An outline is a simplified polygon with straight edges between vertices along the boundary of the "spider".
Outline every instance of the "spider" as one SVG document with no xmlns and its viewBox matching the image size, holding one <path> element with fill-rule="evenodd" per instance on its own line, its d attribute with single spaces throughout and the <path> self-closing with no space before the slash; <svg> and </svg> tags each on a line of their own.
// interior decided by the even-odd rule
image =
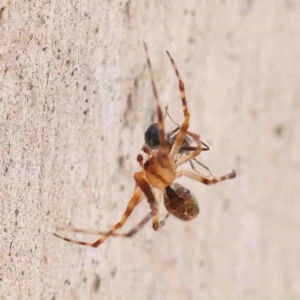
<svg viewBox="0 0 300 300">
<path fill-rule="evenodd" d="M 182 125 L 177 128 L 173 133 L 178 132 L 173 138 L 171 144 L 166 137 L 164 129 L 164 122 L 163 113 L 160 105 L 151 64 L 146 43 L 144 43 L 148 67 L 154 98 L 156 103 L 158 123 L 157 123 L 159 146 L 154 149 L 148 148 L 148 157 L 145 163 L 141 154 L 137 155 L 137 160 L 141 168 L 141 170 L 133 175 L 136 184 L 133 195 L 129 202 L 125 211 L 122 216 L 121 220 L 117 223 L 107 232 L 72 228 L 55 227 L 58 229 L 89 234 L 103 235 L 93 243 L 90 243 L 67 238 L 53 232 L 55 236 L 69 242 L 92 247 L 97 247 L 105 241 L 109 236 L 117 236 L 130 237 L 137 233 L 148 221 L 152 219 L 152 227 L 156 231 L 164 224 L 164 220 L 159 223 L 157 198 L 160 193 L 163 193 L 165 207 L 169 213 L 182 220 L 193 220 L 199 213 L 199 207 L 195 196 L 186 188 L 179 184 L 173 182 L 179 177 L 184 176 L 207 185 L 215 184 L 221 181 L 237 177 L 234 169 L 231 173 L 218 177 L 208 178 L 198 173 L 187 170 L 183 170 L 177 171 L 178 167 L 198 156 L 203 151 L 199 135 L 188 131 L 190 115 L 188 110 L 184 85 L 176 65 L 173 59 L 168 51 L 166 51 L 178 80 L 183 110 L 184 119 Z M 134 227 L 126 233 L 117 233 L 116 231 L 124 225 L 134 209 L 146 196 L 150 207 L 150 212 Z M 192 149 L 189 148 L 185 156 L 180 155 L 184 148 L 183 144 L 187 135 L 193 138 L 198 146 Z M 157 190 L 155 196 L 152 191 L 153 187 Z"/>
</svg>

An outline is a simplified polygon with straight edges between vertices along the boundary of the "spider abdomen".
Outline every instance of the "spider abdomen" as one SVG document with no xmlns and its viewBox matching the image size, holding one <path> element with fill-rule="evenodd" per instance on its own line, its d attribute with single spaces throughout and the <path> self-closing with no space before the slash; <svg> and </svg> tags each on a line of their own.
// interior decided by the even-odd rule
<svg viewBox="0 0 300 300">
<path fill-rule="evenodd" d="M 199 213 L 200 209 L 196 199 L 194 195 L 188 189 L 177 183 L 175 183 L 170 186 L 166 187 L 164 191 L 164 202 L 165 206 L 169 213 L 173 215 L 182 220 L 188 221 L 194 219 Z"/>
</svg>

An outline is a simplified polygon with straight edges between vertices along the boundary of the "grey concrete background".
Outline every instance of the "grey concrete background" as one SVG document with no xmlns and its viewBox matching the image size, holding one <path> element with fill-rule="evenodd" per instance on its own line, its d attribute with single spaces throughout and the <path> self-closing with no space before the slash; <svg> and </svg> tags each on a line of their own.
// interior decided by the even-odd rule
<svg viewBox="0 0 300 300">
<path fill-rule="evenodd" d="M 1 0 L 0 5 L 0 153 L 1 157 L 0 222 L 0 299 L 66 299 L 79 300 L 92 299 L 254 299 L 261 300 L 300 299 L 300 219 L 299 148 L 300 126 L 300 3 L 295 0 L 257 1 L 253 0 L 119 1 L 29 1 Z M 215 175 L 223 175 L 235 168 L 238 173 L 237 179 L 209 187 L 187 180 L 182 181 L 198 198 L 202 212 L 196 220 L 185 223 L 171 217 L 161 232 L 155 233 L 149 225 L 132 239 L 111 239 L 95 250 L 67 243 L 52 236 L 50 231 L 55 224 L 105 230 L 118 221 L 130 198 L 134 185 L 132 174 L 139 168 L 135 159 L 143 143 L 143 132 L 155 118 L 155 107 L 146 66 L 142 40 L 148 44 L 161 100 L 164 105 L 169 101 L 172 115 L 179 123 L 183 119 L 176 79 L 165 52 L 169 50 L 174 57 L 185 81 L 191 114 L 191 130 L 200 133 L 204 141 L 211 146 L 211 151 L 201 154 L 201 161 L 210 167 Z M 147 203 L 141 203 L 128 222 L 127 229 L 137 223 L 149 210 Z M 90 241 L 95 237 L 79 236 Z"/>
</svg>

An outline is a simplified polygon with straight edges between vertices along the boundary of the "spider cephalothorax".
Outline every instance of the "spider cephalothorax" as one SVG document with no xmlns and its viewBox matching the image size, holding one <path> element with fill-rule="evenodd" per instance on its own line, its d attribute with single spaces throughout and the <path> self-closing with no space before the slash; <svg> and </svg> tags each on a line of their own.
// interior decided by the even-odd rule
<svg viewBox="0 0 300 300">
<path fill-rule="evenodd" d="M 67 241 L 77 244 L 93 247 L 97 247 L 105 241 L 109 236 L 121 236 L 130 237 L 140 230 L 148 221 L 152 219 L 152 226 L 155 231 L 164 224 L 164 220 L 159 223 L 157 197 L 163 194 L 165 206 L 169 213 L 182 220 L 191 220 L 197 216 L 199 212 L 199 207 L 196 199 L 188 189 L 175 182 L 176 178 L 184 176 L 202 183 L 208 185 L 236 177 L 235 171 L 220 177 L 207 177 L 197 172 L 186 170 L 177 170 L 178 167 L 183 165 L 187 162 L 195 159 L 204 149 L 202 145 L 207 146 L 200 139 L 199 135 L 192 132 L 188 131 L 190 115 L 187 107 L 186 96 L 183 82 L 173 59 L 167 50 L 167 54 L 178 79 L 184 118 L 182 125 L 177 127 L 174 131 L 165 136 L 163 114 L 160 106 L 152 69 L 148 53 L 146 44 L 144 43 L 150 77 L 157 109 L 157 114 L 158 120 L 157 125 L 151 124 L 145 135 L 146 146 L 144 150 L 149 156 L 144 163 L 142 155 L 137 155 L 137 160 L 141 168 L 141 170 L 133 175 L 135 182 L 135 187 L 133 195 L 120 221 L 115 224 L 108 232 L 57 227 L 57 229 L 90 234 L 103 235 L 93 243 L 84 242 L 72 239 L 66 238 L 55 233 L 54 235 Z M 133 229 L 126 233 L 118 233 L 117 230 L 123 226 L 134 209 L 146 196 L 150 207 L 150 211 Z M 189 137 L 191 137 L 197 146 L 190 146 Z M 152 187 L 158 191 L 153 195 Z"/>
<path fill-rule="evenodd" d="M 170 158 L 163 159 L 160 152 L 160 148 L 155 154 L 155 155 L 156 156 L 152 155 L 146 161 L 143 166 L 147 180 L 151 186 L 157 189 L 162 189 L 171 184 L 173 183 L 176 178 L 176 174 L 174 166 L 174 164 Z"/>
</svg>

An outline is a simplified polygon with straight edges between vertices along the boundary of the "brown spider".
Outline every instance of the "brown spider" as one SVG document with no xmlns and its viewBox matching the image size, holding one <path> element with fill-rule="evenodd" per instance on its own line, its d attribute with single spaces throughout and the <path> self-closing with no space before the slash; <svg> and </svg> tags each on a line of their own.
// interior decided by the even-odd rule
<svg viewBox="0 0 300 300">
<path fill-rule="evenodd" d="M 136 184 L 133 195 L 120 221 L 107 232 L 57 227 L 57 229 L 90 234 L 103 235 L 93 243 L 84 242 L 63 237 L 63 236 L 53 233 L 56 236 L 66 241 L 77 244 L 93 247 L 97 247 L 105 241 L 110 236 L 117 236 L 130 237 L 136 234 L 152 217 L 152 226 L 154 230 L 158 230 L 164 223 L 164 221 L 159 222 L 158 217 L 158 207 L 156 199 L 157 194 L 163 191 L 165 206 L 168 212 L 182 220 L 192 220 L 198 215 L 199 209 L 196 198 L 191 193 L 188 189 L 173 181 L 180 177 L 184 176 L 208 185 L 236 177 L 236 173 L 234 170 L 229 174 L 219 177 L 208 178 L 198 173 L 192 171 L 184 170 L 177 171 L 178 167 L 198 156 L 202 150 L 202 146 L 199 135 L 188 131 L 190 115 L 187 106 L 184 84 L 174 61 L 169 52 L 167 51 L 170 60 L 179 82 L 179 87 L 183 108 L 184 120 L 181 126 L 177 129 L 178 133 L 172 141 L 171 147 L 166 138 L 164 129 L 163 114 L 160 105 L 151 64 L 146 44 L 144 43 L 150 77 L 157 108 L 158 123 L 157 123 L 159 143 L 159 147 L 155 149 L 148 148 L 147 152 L 149 156 L 144 163 L 142 155 L 137 155 L 137 160 L 142 169 L 133 176 Z M 146 197 L 150 206 L 151 211 L 132 229 L 126 233 L 115 232 L 123 226 L 134 209 L 144 198 Z M 186 139 L 186 134 L 195 140 L 197 146 L 189 151 L 184 157 L 179 154 Z M 152 191 L 152 187 L 158 190 L 156 197 Z"/>
</svg>

